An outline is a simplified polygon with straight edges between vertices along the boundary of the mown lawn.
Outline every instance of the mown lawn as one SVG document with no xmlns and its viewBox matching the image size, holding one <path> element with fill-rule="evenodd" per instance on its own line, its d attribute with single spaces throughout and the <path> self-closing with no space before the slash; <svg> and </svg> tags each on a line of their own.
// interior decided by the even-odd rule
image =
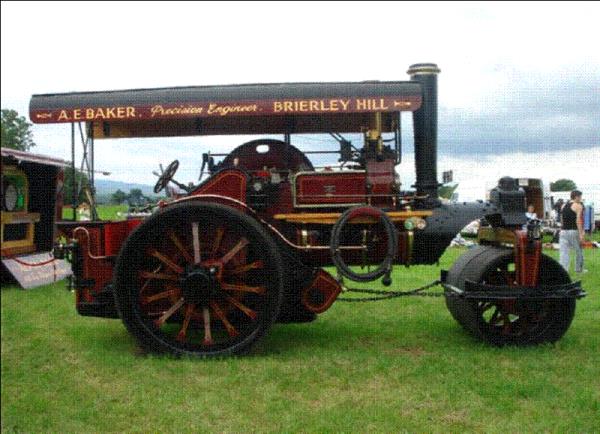
<svg viewBox="0 0 600 434">
<path fill-rule="evenodd" d="M 125 216 L 117 214 L 119 213 L 126 214 L 129 206 L 125 204 L 120 205 L 99 205 L 97 208 L 99 219 L 104 220 L 123 220 Z M 65 206 L 62 213 L 64 219 L 68 219 L 69 220 L 73 218 L 73 213 L 72 208 Z"/>
<path fill-rule="evenodd" d="M 415 298 L 363 304 L 337 303 L 313 324 L 276 325 L 248 357 L 206 361 L 142 355 L 119 321 L 79 317 L 74 310 L 73 296 L 60 284 L 24 291 L 12 286 L 2 286 L 2 371 L 1 410 L 3 432 L 99 432 L 296 431 L 395 432 L 400 431 L 591 432 L 600 430 L 600 253 L 596 250 L 586 250 L 586 267 L 591 271 L 582 278 L 590 296 L 579 302 L 573 326 L 557 344 L 530 348 L 492 348 L 472 340 L 451 318 L 441 298 Z M 438 267 L 395 268 L 395 281 L 403 290 L 437 279 L 440 268 L 448 268 L 463 249 L 449 249 Z"/>
</svg>

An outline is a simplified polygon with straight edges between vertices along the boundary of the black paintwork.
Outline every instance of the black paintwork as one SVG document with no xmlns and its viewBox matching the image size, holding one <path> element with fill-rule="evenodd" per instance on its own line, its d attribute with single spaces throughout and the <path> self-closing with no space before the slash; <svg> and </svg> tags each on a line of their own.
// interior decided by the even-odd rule
<svg viewBox="0 0 600 434">
<path fill-rule="evenodd" d="M 433 210 L 433 214 L 426 218 L 427 226 L 423 231 L 415 231 L 415 235 L 413 251 L 412 264 L 432 264 L 437 262 L 454 237 L 459 233 L 461 229 L 471 222 L 484 217 L 494 215 L 498 213 L 498 208 L 494 203 L 480 201 L 472 203 L 443 204 Z"/>
<path fill-rule="evenodd" d="M 376 82 L 295 83 L 204 86 L 176 87 L 152 89 L 139 89 L 95 92 L 78 92 L 59 94 L 43 94 L 33 95 L 30 102 L 30 111 L 37 110 L 66 109 L 85 107 L 107 107 L 133 105 L 176 104 L 222 101 L 240 101 L 263 100 L 320 98 L 348 98 L 398 96 L 412 96 L 419 95 L 421 91 L 419 83 L 404 81 Z"/>
</svg>

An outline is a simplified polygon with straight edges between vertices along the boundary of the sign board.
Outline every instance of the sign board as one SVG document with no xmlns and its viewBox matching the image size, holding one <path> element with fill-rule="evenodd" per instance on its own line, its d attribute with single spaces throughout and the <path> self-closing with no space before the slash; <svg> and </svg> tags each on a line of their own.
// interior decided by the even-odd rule
<svg viewBox="0 0 600 434">
<path fill-rule="evenodd" d="M 2 259 L 2 263 L 15 278 L 23 289 L 28 289 L 49 284 L 59 281 L 72 274 L 70 264 L 63 260 L 53 259 L 49 252 L 24 255 L 13 258 Z"/>
</svg>

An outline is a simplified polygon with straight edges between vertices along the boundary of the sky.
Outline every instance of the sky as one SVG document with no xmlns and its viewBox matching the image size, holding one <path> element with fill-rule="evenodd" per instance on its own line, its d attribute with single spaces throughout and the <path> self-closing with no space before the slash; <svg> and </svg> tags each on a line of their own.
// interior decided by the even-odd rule
<svg viewBox="0 0 600 434">
<path fill-rule="evenodd" d="M 566 177 L 580 185 L 600 187 L 600 28 L 600 3 L 557 2 L 481 3 L 379 3 L 375 2 L 321 3 L 123 3 L 33 3 L 1 2 L 1 106 L 27 116 L 31 94 L 120 89 L 263 82 L 405 80 L 407 67 L 412 63 L 436 62 L 442 71 L 439 77 L 439 171 L 453 169 L 461 200 L 479 199 L 502 175 L 541 177 L 547 182 Z M 177 179 L 186 183 L 197 179 L 203 151 L 226 152 L 250 138 L 246 137 L 195 137 L 133 140 L 105 140 L 96 142 L 96 167 L 112 173 L 107 179 L 154 184 L 153 170 L 175 159 L 181 160 Z M 65 125 L 33 125 L 35 152 L 70 159 L 70 128 Z M 405 186 L 414 182 L 410 114 L 403 115 L 405 161 L 398 170 Z M 332 140 L 298 137 L 292 141 L 302 149 L 337 148 Z"/>
</svg>

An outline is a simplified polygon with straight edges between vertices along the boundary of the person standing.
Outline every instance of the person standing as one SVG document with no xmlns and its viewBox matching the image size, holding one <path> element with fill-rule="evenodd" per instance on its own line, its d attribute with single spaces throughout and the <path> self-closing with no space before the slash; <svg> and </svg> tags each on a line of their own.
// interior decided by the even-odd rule
<svg viewBox="0 0 600 434">
<path fill-rule="evenodd" d="M 561 215 L 564 202 L 562 198 L 558 200 L 555 205 L 554 208 L 556 215 L 556 221 L 557 223 L 561 223 Z"/>
<path fill-rule="evenodd" d="M 583 216 L 582 191 L 575 190 L 570 193 L 571 200 L 566 203 L 562 209 L 562 227 L 559 240 L 560 250 L 560 263 L 565 270 L 569 271 L 570 259 L 570 251 L 575 250 L 576 257 L 575 262 L 575 271 L 580 274 L 588 270 L 583 270 L 583 256 L 582 245 L 585 240 L 585 235 L 583 227 Z"/>
</svg>

